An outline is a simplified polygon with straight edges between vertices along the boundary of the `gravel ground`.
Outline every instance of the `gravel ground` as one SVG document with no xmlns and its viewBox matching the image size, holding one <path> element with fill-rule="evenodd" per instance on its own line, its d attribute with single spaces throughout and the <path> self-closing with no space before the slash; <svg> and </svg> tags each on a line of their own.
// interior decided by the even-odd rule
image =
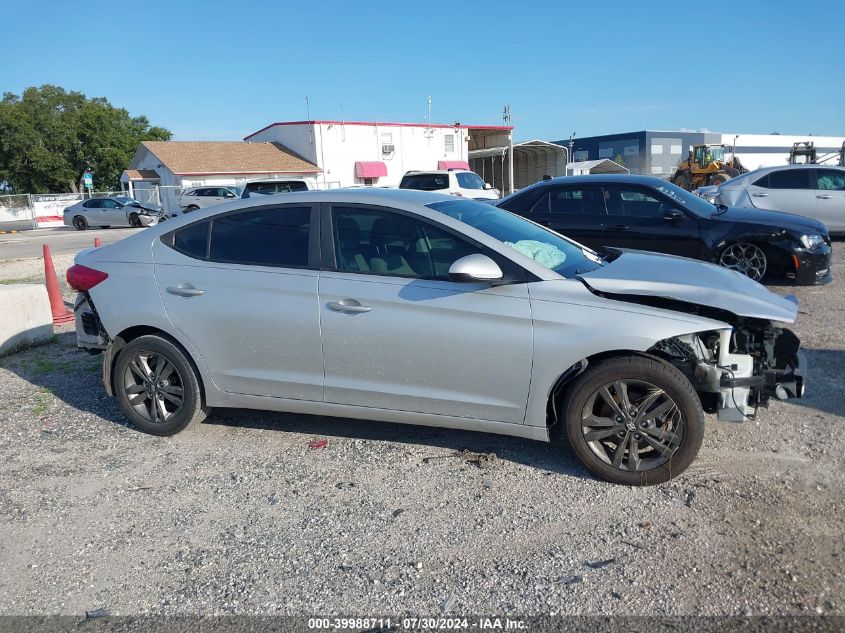
<svg viewBox="0 0 845 633">
<path fill-rule="evenodd" d="M 44 260 L 40 257 L 35 258 L 9 259 L 0 259 L 0 284 L 27 283 L 45 283 Z M 73 263 L 74 255 L 53 255 L 52 257 L 55 271 L 64 297 L 66 301 L 72 301 L 75 292 L 67 285 L 65 275 L 66 271 Z"/>
<path fill-rule="evenodd" d="M 521 439 L 348 420 L 226 410 L 172 438 L 154 438 L 131 428 L 101 386 L 99 359 L 76 349 L 72 333 L 60 334 L 53 344 L 0 359 L 0 614 L 81 614 L 101 607 L 115 614 L 463 614 L 794 615 L 845 615 L 845 457 L 845 389 L 845 258 L 837 243 L 833 284 L 819 288 L 775 288 L 778 293 L 796 292 L 802 302 L 798 332 L 812 362 L 808 396 L 798 403 L 775 403 L 754 422 L 732 425 L 710 421 L 698 461 L 680 478 L 659 487 L 629 488 L 595 481 L 566 450 Z M 0 279 L 35 276 L 39 261 L 3 263 Z M 308 448 L 317 439 L 328 439 L 326 448 Z"/>
</svg>

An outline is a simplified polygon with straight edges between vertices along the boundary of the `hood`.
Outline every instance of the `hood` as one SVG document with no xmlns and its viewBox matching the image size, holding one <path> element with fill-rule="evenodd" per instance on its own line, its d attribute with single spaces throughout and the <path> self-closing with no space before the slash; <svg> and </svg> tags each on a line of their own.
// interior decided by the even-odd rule
<svg viewBox="0 0 845 633">
<path fill-rule="evenodd" d="M 715 220 L 724 220 L 780 228 L 799 234 L 805 234 L 812 233 L 826 235 L 827 231 L 826 227 L 819 221 L 785 212 L 763 210 L 754 208 L 723 207 L 723 212 L 710 216 Z"/>
<path fill-rule="evenodd" d="M 685 258 L 641 251 L 616 249 L 622 254 L 599 269 L 579 275 L 580 279 L 594 290 L 607 294 L 650 296 L 669 299 L 721 309 L 739 316 L 794 323 L 799 309 L 796 303 L 772 293 L 760 284 L 737 272 L 711 264 Z"/>
</svg>

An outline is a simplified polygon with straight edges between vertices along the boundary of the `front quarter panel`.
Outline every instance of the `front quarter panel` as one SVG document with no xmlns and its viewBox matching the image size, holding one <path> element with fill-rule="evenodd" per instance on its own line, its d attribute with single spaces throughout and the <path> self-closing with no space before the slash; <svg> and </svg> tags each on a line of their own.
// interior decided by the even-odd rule
<svg viewBox="0 0 845 633">
<path fill-rule="evenodd" d="M 644 352 L 662 339 L 691 333 L 731 327 L 722 322 L 681 313 L 608 299 L 594 295 L 578 280 L 568 280 L 536 282 L 528 285 L 534 326 L 534 359 L 528 407 L 525 424 L 533 426 L 546 425 L 546 414 L 549 395 L 562 374 L 581 360 L 597 354 L 616 351 Z"/>
</svg>

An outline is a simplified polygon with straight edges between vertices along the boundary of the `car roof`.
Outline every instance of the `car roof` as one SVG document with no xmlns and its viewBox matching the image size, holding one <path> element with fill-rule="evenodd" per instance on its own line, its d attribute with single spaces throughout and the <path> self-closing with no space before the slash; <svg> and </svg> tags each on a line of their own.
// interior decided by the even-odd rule
<svg viewBox="0 0 845 633">
<path fill-rule="evenodd" d="M 408 171 L 403 175 L 421 175 L 432 174 L 436 175 L 453 173 L 468 172 L 472 170 L 460 169 L 450 169 L 448 170 L 412 170 Z"/>
</svg>

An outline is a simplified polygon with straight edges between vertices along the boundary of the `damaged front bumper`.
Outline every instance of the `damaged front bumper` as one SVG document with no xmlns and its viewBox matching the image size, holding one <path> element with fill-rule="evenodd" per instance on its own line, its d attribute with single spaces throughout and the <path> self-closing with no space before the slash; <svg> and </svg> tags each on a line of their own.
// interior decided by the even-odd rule
<svg viewBox="0 0 845 633">
<path fill-rule="evenodd" d="M 805 391 L 807 372 L 806 354 L 800 350 L 800 340 L 789 330 L 775 327 L 770 323 L 741 323 L 734 327 L 679 337 L 669 345 L 656 346 L 656 351 L 665 357 L 670 352 L 669 360 L 687 375 L 698 392 L 705 410 L 716 414 L 719 421 L 738 422 L 754 419 L 758 408 L 767 405 L 771 397 L 780 400 L 802 397 Z"/>
</svg>

